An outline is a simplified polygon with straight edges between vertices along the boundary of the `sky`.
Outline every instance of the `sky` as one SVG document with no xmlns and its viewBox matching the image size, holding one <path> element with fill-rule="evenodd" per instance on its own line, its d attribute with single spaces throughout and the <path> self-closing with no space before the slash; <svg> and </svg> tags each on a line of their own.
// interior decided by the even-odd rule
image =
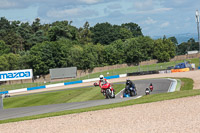
<svg viewBox="0 0 200 133">
<path fill-rule="evenodd" d="M 0 0 L 0 17 L 6 17 L 9 21 L 18 20 L 31 23 L 37 18 L 40 18 L 42 24 L 47 23 L 51 23 L 57 21 L 65 20 L 72 21 L 72 25 L 78 28 L 83 26 L 86 21 L 88 21 L 91 27 L 98 23 L 108 22 L 112 24 L 120 25 L 124 23 L 128 23 L 130 22 L 137 23 L 142 29 L 143 34 L 147 36 L 158 36 L 179 34 L 188 33 L 197 33 L 197 25 L 195 19 L 195 13 L 197 9 L 200 10 L 200 0 Z"/>
</svg>

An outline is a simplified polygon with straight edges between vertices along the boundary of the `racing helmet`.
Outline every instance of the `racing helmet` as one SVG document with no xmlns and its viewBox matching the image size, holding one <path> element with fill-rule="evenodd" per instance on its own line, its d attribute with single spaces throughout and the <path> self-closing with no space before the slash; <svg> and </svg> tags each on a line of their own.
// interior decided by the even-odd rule
<svg viewBox="0 0 200 133">
<path fill-rule="evenodd" d="M 130 80 L 128 79 L 126 79 L 126 85 L 129 85 L 130 84 Z"/>
<path fill-rule="evenodd" d="M 105 78 L 103 77 L 105 76 L 101 75 L 99 76 L 100 80 L 103 80 Z"/>
</svg>

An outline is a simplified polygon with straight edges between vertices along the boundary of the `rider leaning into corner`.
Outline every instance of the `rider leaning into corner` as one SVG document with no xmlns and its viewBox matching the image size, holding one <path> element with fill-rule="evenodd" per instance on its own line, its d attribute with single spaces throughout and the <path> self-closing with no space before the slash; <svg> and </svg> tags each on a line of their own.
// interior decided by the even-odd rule
<svg viewBox="0 0 200 133">
<path fill-rule="evenodd" d="M 98 78 L 100 78 L 99 83 L 99 87 L 101 88 L 101 92 L 102 94 L 104 90 L 102 88 L 103 85 L 107 83 L 109 83 L 109 82 L 106 78 L 105 79 L 103 75 L 99 75 L 101 76 Z M 114 94 L 114 90 L 111 86 L 110 88 L 112 93 L 113 96 Z"/>
<path fill-rule="evenodd" d="M 129 79 L 127 79 L 126 82 L 126 86 L 132 87 L 134 90 L 135 92 L 136 90 L 136 88 L 134 83 Z"/>
</svg>

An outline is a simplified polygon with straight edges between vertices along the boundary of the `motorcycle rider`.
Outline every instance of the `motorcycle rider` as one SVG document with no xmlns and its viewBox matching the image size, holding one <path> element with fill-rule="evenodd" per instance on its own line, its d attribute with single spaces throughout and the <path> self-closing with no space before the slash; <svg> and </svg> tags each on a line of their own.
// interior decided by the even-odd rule
<svg viewBox="0 0 200 133">
<path fill-rule="evenodd" d="M 153 90 L 153 85 L 154 84 L 150 83 L 149 87 L 152 92 Z"/>
<path fill-rule="evenodd" d="M 150 93 L 150 89 L 147 87 L 145 90 L 146 95 L 149 95 Z"/>
<path fill-rule="evenodd" d="M 103 75 L 99 75 L 101 76 L 98 78 L 100 78 L 99 83 L 99 87 L 101 88 L 101 92 L 102 94 L 104 90 L 102 88 L 103 85 L 107 83 L 109 83 L 109 82 L 106 78 L 105 79 Z M 112 96 L 114 95 L 114 90 L 111 86 L 110 90 L 111 88 Z"/>
<path fill-rule="evenodd" d="M 136 88 L 134 83 L 129 79 L 126 80 L 126 84 L 128 87 L 128 84 L 130 88 L 131 86 L 134 90 L 135 92 L 136 90 Z"/>
<path fill-rule="evenodd" d="M 129 79 L 126 79 L 126 85 L 130 85 L 130 87 L 135 88 L 136 88 L 134 83 Z"/>
</svg>

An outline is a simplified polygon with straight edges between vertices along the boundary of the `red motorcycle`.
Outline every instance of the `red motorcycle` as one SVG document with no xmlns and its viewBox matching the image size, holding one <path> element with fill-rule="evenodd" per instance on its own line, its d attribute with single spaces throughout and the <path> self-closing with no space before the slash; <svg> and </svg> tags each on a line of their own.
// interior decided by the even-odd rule
<svg viewBox="0 0 200 133">
<path fill-rule="evenodd" d="M 152 82 L 149 87 L 151 92 L 153 91 L 153 87 Z"/>
<path fill-rule="evenodd" d="M 114 88 L 112 88 L 111 84 L 109 83 L 105 83 L 107 84 L 102 85 L 102 87 L 101 87 L 103 95 L 106 96 L 106 100 L 107 99 L 115 98 Z M 96 83 L 94 83 L 94 86 L 100 86 Z M 113 90 L 113 93 L 112 91 Z"/>
</svg>

